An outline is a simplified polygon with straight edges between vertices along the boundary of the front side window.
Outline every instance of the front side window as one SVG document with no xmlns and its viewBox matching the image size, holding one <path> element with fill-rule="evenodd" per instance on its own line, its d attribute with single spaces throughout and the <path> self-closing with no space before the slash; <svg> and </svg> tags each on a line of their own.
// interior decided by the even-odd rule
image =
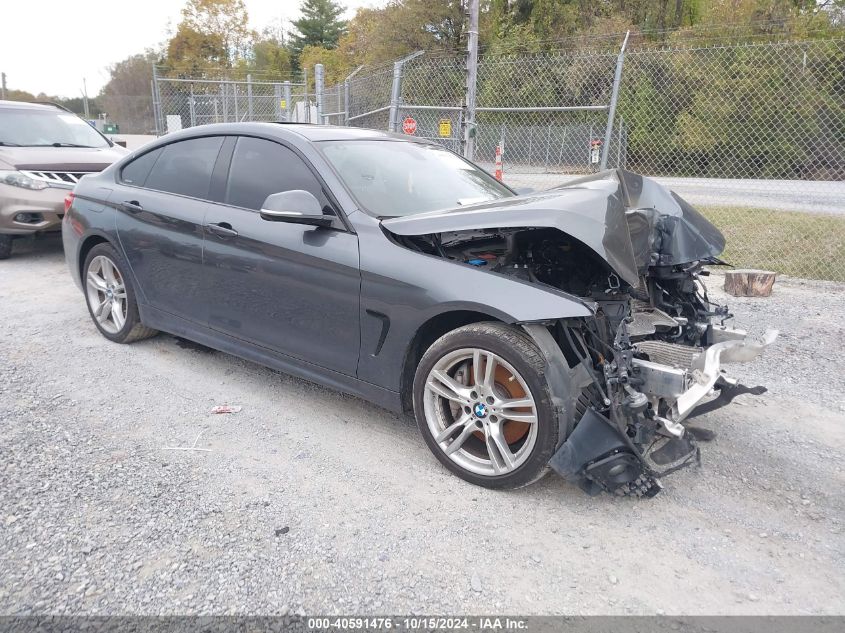
<svg viewBox="0 0 845 633">
<path fill-rule="evenodd" d="M 108 141 L 91 127 L 89 123 L 74 114 L 58 110 L 44 110 L 29 108 L 1 108 L 0 113 L 0 144 L 33 147 L 61 146 L 100 148 L 110 147 Z"/>
<path fill-rule="evenodd" d="M 292 190 L 304 190 L 313 194 L 325 209 L 330 206 L 318 180 L 300 157 L 291 150 L 277 143 L 262 139 L 250 137 L 239 137 L 232 158 L 225 198 L 226 204 L 256 210 L 260 210 L 262 204 L 269 195 Z M 329 209 L 325 213 L 333 213 Z"/>
<path fill-rule="evenodd" d="M 203 199 L 208 199 L 212 174 L 224 137 L 201 137 L 172 143 L 164 147 L 162 152 L 156 161 L 144 184 L 145 188 Z"/>
<path fill-rule="evenodd" d="M 379 217 L 405 216 L 512 196 L 513 192 L 484 171 L 442 147 L 407 142 L 384 140 L 324 141 L 317 144 L 349 189 L 366 211 Z"/>
</svg>

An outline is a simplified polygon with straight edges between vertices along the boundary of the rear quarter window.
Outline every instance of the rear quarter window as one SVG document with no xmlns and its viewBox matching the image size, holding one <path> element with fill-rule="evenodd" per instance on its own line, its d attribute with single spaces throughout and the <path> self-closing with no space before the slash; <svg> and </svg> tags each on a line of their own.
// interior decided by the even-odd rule
<svg viewBox="0 0 845 633">
<path fill-rule="evenodd" d="M 143 187 L 156 161 L 162 152 L 162 147 L 142 155 L 128 163 L 122 168 L 120 176 L 121 181 L 126 184 L 136 186 Z"/>
</svg>

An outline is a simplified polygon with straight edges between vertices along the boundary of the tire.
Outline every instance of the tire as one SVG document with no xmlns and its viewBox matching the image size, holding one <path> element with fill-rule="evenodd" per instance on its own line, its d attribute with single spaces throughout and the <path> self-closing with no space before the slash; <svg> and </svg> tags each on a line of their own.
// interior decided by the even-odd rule
<svg viewBox="0 0 845 633">
<path fill-rule="evenodd" d="M 449 332 L 433 343 L 423 356 L 416 371 L 413 389 L 413 408 L 418 427 L 431 451 L 446 468 L 468 482 L 491 489 L 512 489 L 526 486 L 540 479 L 548 470 L 548 463 L 557 446 L 559 431 L 548 384 L 545 377 L 545 358 L 527 333 L 516 327 L 496 322 L 483 322 L 465 326 Z M 479 375 L 474 374 L 476 366 L 482 369 Z M 501 447 L 511 454 L 508 458 Z"/>
<path fill-rule="evenodd" d="M 12 252 L 14 238 L 10 235 L 0 234 L 0 260 L 7 259 L 11 256 Z"/>
<path fill-rule="evenodd" d="M 93 247 L 86 257 L 82 271 L 84 291 L 89 312 L 96 327 L 105 338 L 118 343 L 129 343 L 155 336 L 157 331 L 143 325 L 140 320 L 134 288 L 128 273 L 128 266 L 122 256 L 109 243 L 101 243 Z"/>
</svg>

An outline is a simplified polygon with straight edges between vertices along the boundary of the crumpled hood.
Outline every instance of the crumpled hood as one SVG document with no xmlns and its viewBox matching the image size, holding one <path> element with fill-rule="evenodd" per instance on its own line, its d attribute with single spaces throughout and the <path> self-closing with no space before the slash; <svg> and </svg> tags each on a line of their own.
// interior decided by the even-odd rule
<svg viewBox="0 0 845 633">
<path fill-rule="evenodd" d="M 724 237 L 716 228 L 679 197 L 652 180 L 624 170 L 611 170 L 571 182 L 563 186 L 537 194 L 522 195 L 450 209 L 382 220 L 385 229 L 397 235 L 418 235 L 478 229 L 538 227 L 555 228 L 580 241 L 603 258 L 620 277 L 632 285 L 639 285 L 639 274 L 654 264 L 667 265 L 685 263 L 716 256 L 724 249 Z"/>
<path fill-rule="evenodd" d="M 651 179 L 623 170 L 615 170 L 616 177 L 621 183 L 626 200 L 628 223 L 638 266 L 643 269 L 649 265 L 675 265 L 715 257 L 723 252 L 725 245 L 725 238 L 721 232 L 681 197 Z"/>
<path fill-rule="evenodd" d="M 126 155 L 128 151 L 121 146 L 100 148 L 32 147 L 0 147 L 0 168 L 39 171 L 91 172 L 101 171 L 114 162 Z"/>
</svg>

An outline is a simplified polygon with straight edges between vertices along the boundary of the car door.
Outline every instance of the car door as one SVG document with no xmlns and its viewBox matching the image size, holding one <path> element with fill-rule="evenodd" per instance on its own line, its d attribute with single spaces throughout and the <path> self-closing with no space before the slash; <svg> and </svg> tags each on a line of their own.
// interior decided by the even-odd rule
<svg viewBox="0 0 845 633">
<path fill-rule="evenodd" d="M 115 193 L 111 197 L 118 209 L 116 229 L 127 260 L 137 280 L 144 302 L 151 307 L 196 322 L 203 322 L 202 293 L 204 219 L 209 202 L 212 174 L 225 138 L 221 136 L 209 136 L 177 141 L 142 155 L 122 168 Z"/>
<path fill-rule="evenodd" d="M 277 142 L 259 138 L 242 136 L 237 139 L 232 155 L 222 205 L 211 206 L 205 221 L 208 231 L 204 248 L 209 325 L 216 330 L 294 358 L 349 375 L 355 375 L 360 344 L 359 319 L 360 278 L 357 235 L 347 230 L 340 219 L 330 228 L 263 220 L 258 211 L 269 194 L 299 189 L 311 192 L 320 200 L 325 212 L 337 215 L 339 211 L 310 165 L 293 150 Z"/>
</svg>

